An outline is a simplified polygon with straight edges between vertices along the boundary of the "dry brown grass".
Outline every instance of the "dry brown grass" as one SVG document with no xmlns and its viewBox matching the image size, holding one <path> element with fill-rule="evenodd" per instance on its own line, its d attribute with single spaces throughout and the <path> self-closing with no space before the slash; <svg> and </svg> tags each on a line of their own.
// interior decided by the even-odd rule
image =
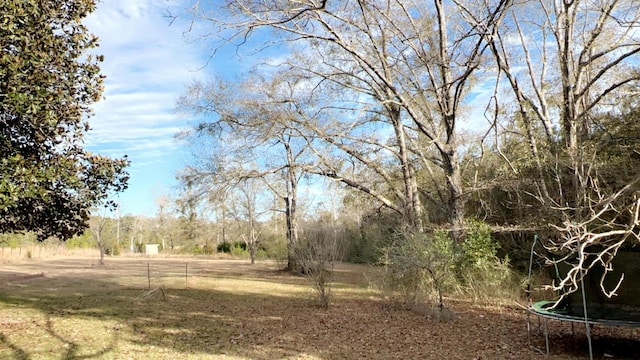
<svg viewBox="0 0 640 360">
<path fill-rule="evenodd" d="M 450 301 L 456 316 L 448 322 L 438 321 L 435 317 L 408 311 L 388 309 L 368 286 L 365 275 L 370 269 L 364 266 L 338 265 L 334 292 L 335 298 L 328 311 L 318 307 L 308 279 L 280 272 L 273 263 L 265 262 L 252 266 L 246 261 L 179 257 L 146 259 L 148 258 L 109 258 L 105 267 L 96 266 L 93 258 L 61 258 L 44 261 L 31 261 L 0 266 L 0 359 L 279 359 L 536 359 L 544 357 L 528 345 L 525 314 L 521 309 L 505 307 L 484 308 L 461 301 Z M 576 326 L 576 336 L 570 337 L 568 325 L 552 323 L 552 359 L 571 359 L 584 357 L 586 353 L 585 339 Z M 629 355 L 620 351 L 621 344 L 597 342 L 600 359 L 606 352 L 619 358 Z M 162 288 L 166 296 L 142 296 L 149 291 L 148 270 L 151 276 L 151 289 Z M 596 339 L 606 339 L 609 329 L 595 329 Z M 543 347 L 543 338 L 536 332 L 533 338 L 534 346 Z"/>
</svg>

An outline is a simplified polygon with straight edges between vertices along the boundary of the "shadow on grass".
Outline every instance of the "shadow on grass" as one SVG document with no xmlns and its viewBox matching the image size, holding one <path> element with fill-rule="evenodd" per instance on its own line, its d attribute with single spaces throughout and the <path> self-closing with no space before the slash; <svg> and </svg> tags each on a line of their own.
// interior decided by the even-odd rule
<svg viewBox="0 0 640 360">
<path fill-rule="evenodd" d="M 40 321 L 33 320 L 25 326 L 31 326 L 48 335 L 59 348 L 53 350 L 64 359 L 94 358 L 107 354 L 115 356 L 124 348 L 164 348 L 191 355 L 208 355 L 221 354 L 259 359 L 269 359 L 305 355 L 311 355 L 317 358 L 330 358 L 335 356 L 321 346 L 307 343 L 304 338 L 317 331 L 310 323 L 319 320 L 326 312 L 314 306 L 313 295 L 261 294 L 241 294 L 205 288 L 164 288 L 166 301 L 156 296 L 142 297 L 149 289 L 123 286 L 105 279 L 85 278 L 80 274 L 59 278 L 39 278 L 0 290 L 0 310 L 11 309 L 32 309 L 41 314 Z M 120 330 L 101 336 L 111 336 L 106 345 L 83 344 L 62 333 L 70 331 L 62 326 L 81 326 L 84 321 L 104 327 L 101 323 L 116 323 Z M 13 344 L 10 340 L 15 334 L 9 329 L 0 329 L 0 343 L 11 349 L 13 358 L 26 359 L 33 357 L 33 350 Z M 291 285 L 299 285 L 303 278 L 290 279 Z M 260 278 L 253 281 L 266 282 L 270 279 Z"/>
<path fill-rule="evenodd" d="M 63 277 L 36 278 L 0 289 L 0 311 L 9 314 L 20 311 L 22 318 L 8 319 L 5 323 L 13 321 L 18 325 L 0 327 L 0 357 L 5 354 L 19 360 L 39 357 L 43 343 L 56 358 L 71 359 L 104 357 L 125 358 L 137 353 L 140 358 L 197 358 L 223 355 L 255 359 L 302 358 L 330 359 L 343 358 L 420 358 L 424 359 L 457 358 L 543 358 L 539 353 L 526 349 L 527 337 L 524 317 L 510 314 L 470 311 L 446 324 L 405 311 L 385 311 L 378 302 L 357 294 L 363 283 L 349 284 L 356 274 L 342 273 L 336 277 L 336 290 L 342 292 L 327 311 L 318 308 L 307 279 L 273 272 L 243 274 L 237 278 L 224 271 L 202 272 L 189 281 L 189 288 L 175 284 L 163 287 L 165 302 L 160 291 L 149 292 L 144 281 L 135 280 L 137 287 L 117 276 L 115 267 L 98 268 L 93 274 L 71 273 Z M 117 271 L 138 277 L 145 271 L 146 263 L 132 263 L 131 268 Z M 226 290 L 217 279 L 238 280 L 238 286 L 253 287 L 249 289 Z M 40 349 L 26 345 L 21 336 L 31 336 Z M 82 332 L 94 332 L 95 343 Z M 585 356 L 585 351 L 576 348 L 575 356 Z M 300 292 L 300 285 L 308 286 L 309 293 Z M 461 343 L 473 350 L 462 353 Z M 239 268 L 229 265 L 227 271 L 237 272 Z M 271 290 L 269 283 L 278 284 Z M 565 347 L 558 347 L 557 354 Z"/>
<path fill-rule="evenodd" d="M 12 352 L 15 359 L 22 360 L 27 360 L 30 358 L 28 353 L 8 340 L 4 334 L 0 333 L 0 343 L 3 344 L 9 348 Z"/>
<path fill-rule="evenodd" d="M 60 359 L 68 360 L 75 359 L 87 359 L 101 356 L 113 351 L 118 341 L 118 334 L 114 332 L 111 336 L 109 343 L 106 347 L 88 354 L 79 354 L 82 344 L 67 338 L 55 330 L 51 317 L 47 317 L 46 324 L 46 332 L 54 338 L 61 342 L 63 345 L 64 351 Z"/>
</svg>

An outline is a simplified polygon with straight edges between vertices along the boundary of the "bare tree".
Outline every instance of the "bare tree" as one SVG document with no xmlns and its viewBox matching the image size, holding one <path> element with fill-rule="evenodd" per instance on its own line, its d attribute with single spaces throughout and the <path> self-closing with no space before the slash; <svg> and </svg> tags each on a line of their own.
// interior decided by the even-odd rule
<svg viewBox="0 0 640 360">
<path fill-rule="evenodd" d="M 193 184 L 187 183 L 186 190 L 181 198 L 177 199 L 178 212 L 180 213 L 181 223 L 181 230 L 187 243 L 192 243 L 196 241 L 196 232 L 198 213 L 198 198 L 193 195 Z"/>
<path fill-rule="evenodd" d="M 104 236 L 104 231 L 108 221 L 108 219 L 106 216 L 108 209 L 104 207 L 103 211 L 98 214 L 91 217 L 89 221 L 89 229 L 95 241 L 99 251 L 100 256 L 99 261 L 99 265 L 104 265 L 104 257 L 108 247 L 108 244 Z"/>
<path fill-rule="evenodd" d="M 551 249 L 568 251 L 566 259 L 572 259 L 573 268 L 559 286 L 567 285 L 570 291 L 577 289 L 578 280 L 597 263 L 607 268 L 612 258 L 623 243 L 637 238 L 637 205 L 632 195 L 638 188 L 638 180 L 626 178 L 624 184 L 605 186 L 600 169 L 602 165 L 599 157 L 602 147 L 593 133 L 607 127 L 600 121 L 625 112 L 623 99 L 637 95 L 637 88 L 640 77 L 638 58 L 640 51 L 640 3 L 629 0 L 605 0 L 596 2 L 581 0 L 538 0 L 514 4 L 504 25 L 489 39 L 496 63 L 512 95 L 505 97 L 506 101 L 515 100 L 516 108 L 508 126 L 521 135 L 528 145 L 537 170 L 537 192 L 535 196 L 543 207 L 553 209 L 556 213 L 550 221 L 559 234 L 560 240 L 549 244 Z M 497 110 L 500 97 L 496 91 L 495 104 Z"/>
<path fill-rule="evenodd" d="M 455 229 L 463 225 L 465 198 L 458 155 L 458 130 L 461 112 L 461 104 L 472 87 L 474 76 L 482 64 L 486 48 L 485 35 L 494 33 L 503 16 L 508 1 L 488 1 L 484 3 L 436 0 L 427 3 L 405 0 L 382 2 L 359 1 L 333 2 L 311 0 L 298 2 L 257 2 L 239 0 L 227 2 L 226 13 L 214 14 L 195 14 L 212 20 L 224 30 L 216 34 L 232 34 L 220 40 L 224 45 L 239 38 L 241 43 L 260 29 L 272 30 L 318 61 L 313 66 L 304 68 L 320 82 L 328 81 L 378 102 L 379 111 L 393 127 L 398 148 L 397 156 L 401 164 L 404 185 L 403 211 L 410 223 L 414 224 L 421 211 L 415 179 L 415 169 L 411 162 L 406 140 L 407 128 L 419 135 L 436 149 L 437 157 L 423 156 L 424 160 L 436 165 L 444 174 L 448 191 L 446 202 L 447 220 Z M 471 15 L 479 24 L 468 22 Z M 338 179 L 349 184 L 344 177 Z"/>
<path fill-rule="evenodd" d="M 538 167 L 540 179 L 548 179 L 539 147 L 540 138 L 537 129 L 543 130 L 545 145 L 555 144 L 559 135 L 563 140 L 559 147 L 553 146 L 549 149 L 556 152 L 552 156 L 559 159 L 566 154 L 568 161 L 564 164 L 558 164 L 561 169 L 553 176 L 560 177 L 566 168 L 571 172 L 570 185 L 551 194 L 544 182 L 540 182 L 540 196 L 543 202 L 559 208 L 572 208 L 579 219 L 582 213 L 581 208 L 587 204 L 588 192 L 595 168 L 588 163 L 593 157 L 592 149 L 583 146 L 589 139 L 593 129 L 597 127 L 598 114 L 619 111 L 614 102 L 625 94 L 633 94 L 640 75 L 637 66 L 637 55 L 640 51 L 640 38 L 635 30 L 640 23 L 640 8 L 635 1 L 609 0 L 596 4 L 588 1 L 555 1 L 539 0 L 514 7 L 508 22 L 492 40 L 491 46 L 501 72 L 505 77 L 518 104 L 518 117 L 522 122 L 524 138 L 529 142 L 532 154 Z"/>
<path fill-rule="evenodd" d="M 207 193 L 209 197 L 216 197 L 222 190 L 227 191 L 241 185 L 241 182 L 257 179 L 263 182 L 275 196 L 281 200 L 287 226 L 286 233 L 289 252 L 287 268 L 293 271 L 298 271 L 299 267 L 293 255 L 293 250 L 298 240 L 298 186 L 302 177 L 301 163 L 306 155 L 308 141 L 299 139 L 299 133 L 294 127 L 287 114 L 278 106 L 269 106 L 274 103 L 268 96 L 268 88 L 273 86 L 260 77 L 252 77 L 246 81 L 234 84 L 222 81 L 195 84 L 182 97 L 179 104 L 181 110 L 208 117 L 193 130 L 192 135 L 203 141 L 203 151 L 198 155 L 200 163 L 186 169 L 183 179 L 200 184 L 200 194 Z"/>
<path fill-rule="evenodd" d="M 260 186 L 261 179 L 250 178 L 238 182 L 231 191 L 236 194 L 229 197 L 232 202 L 231 207 L 232 213 L 238 225 L 243 240 L 246 245 L 249 252 L 251 264 L 255 264 L 256 257 L 256 253 L 260 244 L 260 238 L 263 228 L 260 222 L 259 218 L 270 211 L 270 199 L 264 197 L 269 194 L 267 190 Z"/>
<path fill-rule="evenodd" d="M 162 245 L 162 249 L 166 251 L 166 241 L 168 236 L 169 245 L 172 251 L 174 249 L 174 245 L 172 236 L 167 228 L 168 219 L 168 215 L 172 210 L 170 207 L 173 202 L 171 198 L 165 195 L 163 195 L 156 198 L 155 200 L 157 207 L 155 231 L 157 235 L 158 239 Z"/>
</svg>

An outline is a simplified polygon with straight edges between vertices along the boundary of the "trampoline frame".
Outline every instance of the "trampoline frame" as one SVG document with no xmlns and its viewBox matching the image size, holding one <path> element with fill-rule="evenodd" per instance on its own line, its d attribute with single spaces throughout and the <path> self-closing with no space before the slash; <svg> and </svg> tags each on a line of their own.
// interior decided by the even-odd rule
<svg viewBox="0 0 640 360">
<path fill-rule="evenodd" d="M 538 235 L 534 235 L 534 240 L 531 249 L 527 288 L 527 301 L 528 305 L 527 312 L 527 327 L 529 339 L 529 343 L 531 343 L 531 333 L 530 314 L 533 314 L 543 319 L 544 325 L 544 330 L 546 354 L 548 355 L 550 351 L 549 340 L 549 333 L 547 323 L 547 319 L 554 319 L 560 321 L 571 322 L 573 328 L 573 323 L 583 323 L 585 326 L 589 349 L 589 359 L 593 360 L 593 354 L 592 341 L 590 329 L 590 325 L 600 325 L 616 327 L 640 327 L 640 321 L 600 318 L 589 318 L 585 292 L 583 277 L 581 281 L 582 309 L 584 315 L 578 316 L 569 314 L 562 309 L 546 309 L 553 307 L 557 301 L 553 301 L 545 300 L 532 303 L 530 298 L 531 292 L 530 283 L 531 285 L 531 277 L 533 262 L 534 249 L 538 239 Z"/>
</svg>

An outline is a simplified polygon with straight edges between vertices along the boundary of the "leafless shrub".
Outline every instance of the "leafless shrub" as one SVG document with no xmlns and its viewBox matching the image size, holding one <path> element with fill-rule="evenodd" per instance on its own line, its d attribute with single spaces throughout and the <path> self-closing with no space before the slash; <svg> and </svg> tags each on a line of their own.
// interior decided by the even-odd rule
<svg viewBox="0 0 640 360">
<path fill-rule="evenodd" d="M 301 266 L 304 274 L 312 281 L 322 308 L 328 308 L 331 300 L 332 292 L 333 273 L 336 261 L 340 259 L 340 241 L 337 233 L 331 229 L 321 227 L 317 229 L 306 230 L 304 235 L 296 246 L 295 253 L 297 260 Z"/>
</svg>

